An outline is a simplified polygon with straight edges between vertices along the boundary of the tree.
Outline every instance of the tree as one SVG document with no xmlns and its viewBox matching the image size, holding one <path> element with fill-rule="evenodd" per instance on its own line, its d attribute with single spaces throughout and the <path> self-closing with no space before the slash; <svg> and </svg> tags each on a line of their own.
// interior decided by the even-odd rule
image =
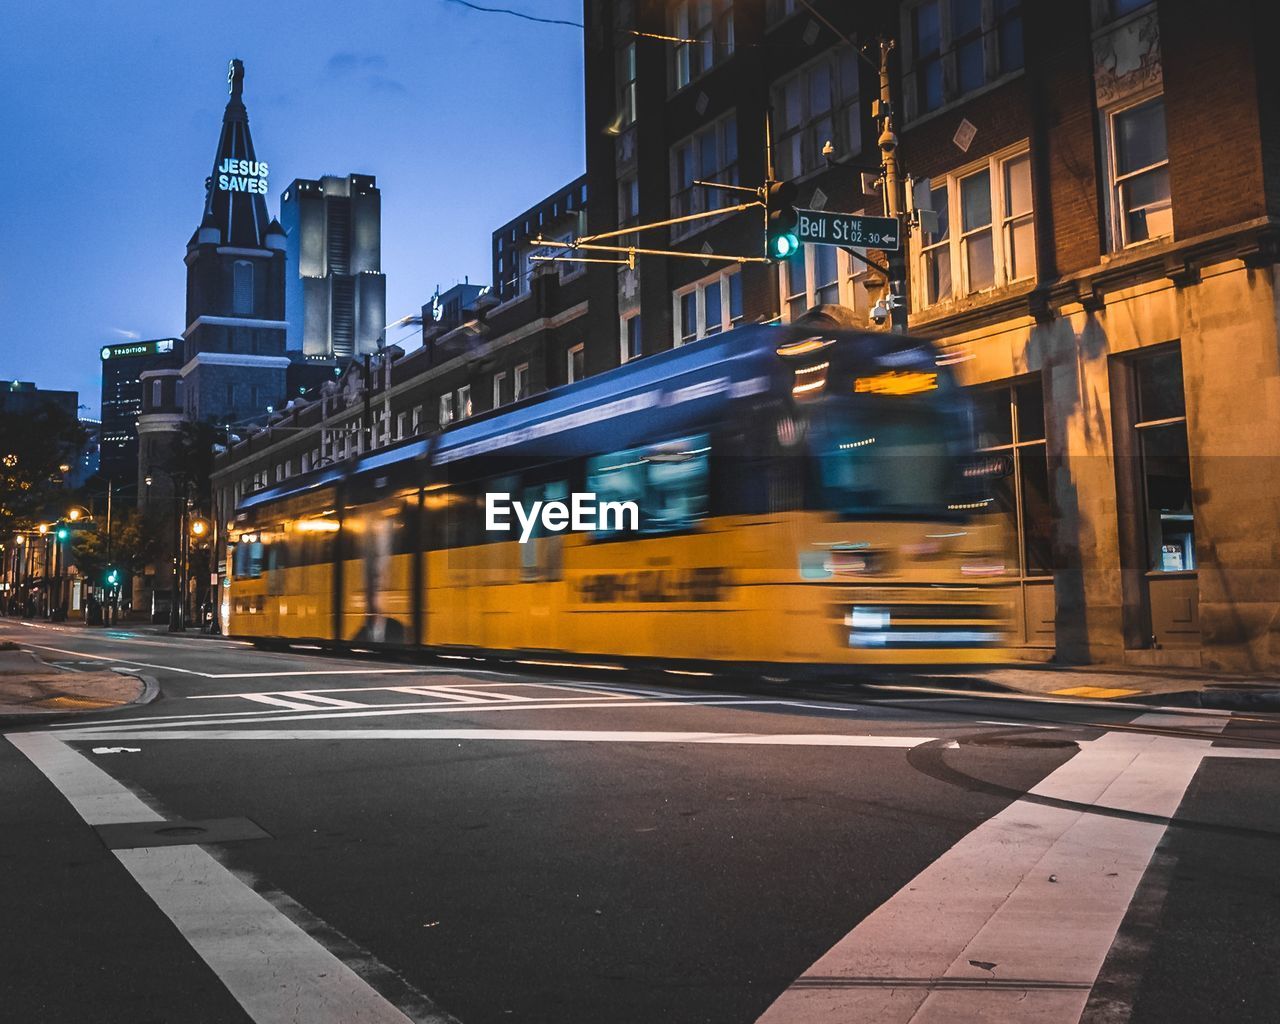
<svg viewBox="0 0 1280 1024">
<path fill-rule="evenodd" d="M 141 574 L 147 566 L 153 562 L 162 548 L 162 535 L 163 525 L 158 518 L 145 516 L 136 509 L 130 509 L 112 519 L 109 545 L 104 520 L 99 530 L 75 531 L 72 543 L 72 560 L 83 576 L 101 585 L 109 568 L 116 567 L 129 576 Z"/>
<path fill-rule="evenodd" d="M 41 519 L 61 515 L 64 496 L 64 477 L 60 467 L 74 459 L 85 438 L 85 431 L 76 419 L 54 405 L 48 405 L 32 416 L 0 411 L 0 537 L 14 530 L 29 528 Z"/>
</svg>

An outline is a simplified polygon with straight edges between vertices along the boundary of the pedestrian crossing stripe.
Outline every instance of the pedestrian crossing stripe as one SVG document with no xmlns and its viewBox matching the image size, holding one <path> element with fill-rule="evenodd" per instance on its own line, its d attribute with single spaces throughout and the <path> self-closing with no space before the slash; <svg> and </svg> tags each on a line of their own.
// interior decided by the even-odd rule
<svg viewBox="0 0 1280 1024">
<path fill-rule="evenodd" d="M 1051 691 L 1051 695 L 1062 696 L 1082 697 L 1098 699 L 1113 699 L 1132 696 L 1142 692 L 1138 690 L 1089 686 L 1079 686 Z"/>
</svg>

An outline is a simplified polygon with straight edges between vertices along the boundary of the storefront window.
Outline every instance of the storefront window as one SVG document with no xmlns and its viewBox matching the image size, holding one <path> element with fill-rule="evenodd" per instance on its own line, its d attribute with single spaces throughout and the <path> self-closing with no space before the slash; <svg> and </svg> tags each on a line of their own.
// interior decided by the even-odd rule
<svg viewBox="0 0 1280 1024">
<path fill-rule="evenodd" d="M 1052 574 L 1052 538 L 1053 506 L 1048 469 L 1042 384 L 1039 378 L 974 392 L 976 428 L 979 447 L 982 451 L 1010 456 L 1012 472 L 992 482 L 992 515 L 1003 517 L 1010 542 L 1009 555 L 1018 574 L 1025 577 L 1044 577 Z"/>
<path fill-rule="evenodd" d="M 1157 573 L 1196 570 L 1194 515 L 1187 440 L 1185 400 L 1180 351 L 1174 347 L 1142 356 L 1134 362 L 1138 417 L 1134 425 L 1138 437 L 1144 496 L 1143 509 L 1148 555 L 1148 569 Z"/>
</svg>

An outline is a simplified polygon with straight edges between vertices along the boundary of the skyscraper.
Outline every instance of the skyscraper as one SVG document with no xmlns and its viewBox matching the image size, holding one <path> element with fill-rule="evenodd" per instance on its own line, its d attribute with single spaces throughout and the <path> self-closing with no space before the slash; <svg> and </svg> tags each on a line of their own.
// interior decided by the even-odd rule
<svg viewBox="0 0 1280 1024">
<path fill-rule="evenodd" d="M 310 359 L 347 358 L 375 351 L 383 344 L 385 319 L 385 278 L 380 267 L 380 191 L 373 176 L 352 174 L 345 177 L 325 176 L 318 180 L 296 179 L 281 193 L 281 217 L 287 236 L 286 318 L 288 322 L 288 349 Z"/>
<path fill-rule="evenodd" d="M 242 97 L 244 70 L 241 60 L 232 60 L 229 73 L 230 97 L 226 106 L 212 173 L 206 181 L 203 216 L 187 247 L 187 294 L 183 373 L 186 416 L 191 419 L 227 424 L 264 414 L 268 405 L 280 405 L 287 391 L 286 372 L 290 362 L 285 353 L 286 322 L 284 318 L 285 232 L 267 213 L 268 162 L 257 158 Z"/>
<path fill-rule="evenodd" d="M 183 343 L 180 339 L 167 338 L 102 346 L 100 354 L 102 362 L 100 465 L 101 475 L 126 488 L 131 495 L 138 470 L 138 418 L 142 413 L 144 387 L 142 375 L 149 371 L 164 369 L 176 370 L 182 365 Z"/>
</svg>

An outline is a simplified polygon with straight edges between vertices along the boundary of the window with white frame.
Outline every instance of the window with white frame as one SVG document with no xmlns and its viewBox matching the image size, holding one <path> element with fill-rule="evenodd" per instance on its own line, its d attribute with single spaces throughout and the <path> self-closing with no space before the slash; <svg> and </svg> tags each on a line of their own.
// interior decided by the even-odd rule
<svg viewBox="0 0 1280 1024">
<path fill-rule="evenodd" d="M 673 310 L 676 346 L 719 333 L 738 325 L 744 318 L 741 273 L 735 270 L 716 273 L 673 291 Z"/>
<path fill-rule="evenodd" d="M 639 312 L 632 312 L 620 318 L 620 363 L 626 363 L 643 355 L 642 346 L 641 318 Z"/>
<path fill-rule="evenodd" d="M 674 145 L 671 150 L 671 214 L 675 217 L 714 210 L 737 202 L 732 192 L 693 184 L 697 180 L 738 184 L 737 124 L 735 113 L 730 113 Z M 702 229 L 704 222 L 695 221 L 688 224 L 673 225 L 671 229 L 672 240 L 678 239 Z"/>
<path fill-rule="evenodd" d="M 406 437 L 407 415 L 405 412 L 399 412 L 396 418 L 396 439 L 402 439 Z"/>
<path fill-rule="evenodd" d="M 498 408 L 504 404 L 507 388 L 506 384 L 508 376 L 507 371 L 501 371 L 494 374 L 492 386 L 492 408 Z"/>
<path fill-rule="evenodd" d="M 568 349 L 566 353 L 566 378 L 568 384 L 581 380 L 585 375 L 585 348 L 584 343 L 580 343 Z"/>
<path fill-rule="evenodd" d="M 514 389 L 513 394 L 513 400 L 517 402 L 529 397 L 529 363 L 523 363 L 514 367 L 513 374 Z"/>
<path fill-rule="evenodd" d="M 439 423 L 441 427 L 446 426 L 454 420 L 454 406 L 452 393 L 444 393 L 439 398 Z"/>
<path fill-rule="evenodd" d="M 633 40 L 626 43 L 618 53 L 619 61 L 619 128 L 624 129 L 633 124 L 636 118 L 637 83 L 636 44 Z"/>
<path fill-rule="evenodd" d="M 922 308 L 1034 277 L 1036 267 L 1030 161 L 1025 149 L 1020 152 L 1005 151 L 943 177 L 917 181 L 915 197 L 917 208 L 932 209 L 937 216 L 937 231 L 920 234 L 912 243 L 917 307 Z"/>
<path fill-rule="evenodd" d="M 411 424 L 412 430 L 415 435 L 421 431 L 422 421 L 422 405 L 413 407 L 411 415 Z"/>
<path fill-rule="evenodd" d="M 472 415 L 472 411 L 471 389 L 470 385 L 463 385 L 457 389 L 457 414 L 459 419 L 465 419 Z"/>
<path fill-rule="evenodd" d="M 1021 10 L 1023 0 L 914 0 L 903 7 L 903 38 L 906 43 L 906 84 L 908 117 L 929 113 L 1024 65 Z"/>
<path fill-rule="evenodd" d="M 883 289 L 877 286 L 882 279 L 875 276 L 866 262 L 837 247 L 811 244 L 804 244 L 797 256 L 784 262 L 779 268 L 782 303 L 782 320 L 793 323 L 813 307 L 825 304 L 842 305 L 865 315 L 873 300 L 871 296 Z M 865 258 L 866 250 L 858 250 Z"/>
<path fill-rule="evenodd" d="M 673 91 L 684 87 L 714 66 L 732 55 L 734 46 L 733 0 L 677 0 L 670 8 L 668 25 L 671 36 L 678 40 L 672 53 L 672 85 Z"/>
<path fill-rule="evenodd" d="M 844 47 L 827 54 L 778 84 L 773 90 L 774 128 L 774 153 L 778 178 L 788 180 L 825 167 L 822 149 L 830 141 L 838 155 L 847 156 L 861 152 L 861 127 L 858 57 L 851 47 Z"/>
<path fill-rule="evenodd" d="M 1112 248 L 1118 250 L 1173 234 L 1167 139 L 1163 96 L 1155 96 L 1108 110 L 1104 114 L 1109 144 L 1110 209 Z"/>
</svg>

